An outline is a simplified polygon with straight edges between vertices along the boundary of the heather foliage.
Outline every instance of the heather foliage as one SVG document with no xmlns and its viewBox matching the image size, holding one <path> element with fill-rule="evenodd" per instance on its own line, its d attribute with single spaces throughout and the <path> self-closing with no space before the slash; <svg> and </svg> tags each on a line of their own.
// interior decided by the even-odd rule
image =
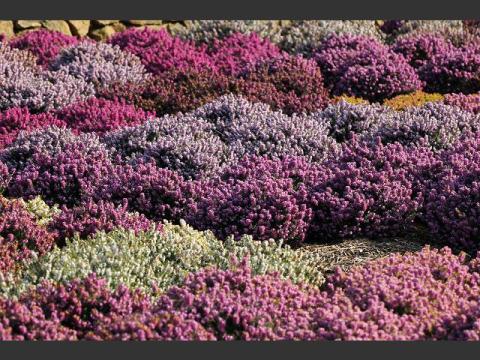
<svg viewBox="0 0 480 360">
<path fill-rule="evenodd" d="M 63 48 L 74 45 L 78 42 L 77 37 L 69 36 L 57 31 L 53 31 L 44 29 L 34 31 L 30 31 L 18 37 L 12 39 L 9 43 L 10 47 L 32 52 L 37 58 L 37 64 L 42 65 L 48 65 L 58 54 Z"/>
<path fill-rule="evenodd" d="M 100 231 L 87 240 L 80 240 L 77 236 L 67 240 L 66 246 L 61 249 L 55 249 L 46 255 L 28 263 L 16 280 L 3 289 L 17 295 L 45 279 L 56 283 L 65 283 L 76 278 L 83 278 L 93 272 L 106 280 L 107 284 L 112 290 L 122 283 L 133 289 L 139 289 L 152 294 L 154 283 L 157 290 L 166 291 L 169 287 L 180 284 L 189 273 L 211 266 L 221 269 L 229 269 L 232 256 L 242 257 L 249 256 L 251 269 L 256 274 L 264 274 L 268 272 L 277 271 L 284 279 L 290 279 L 296 283 L 305 282 L 318 286 L 324 281 L 323 276 L 318 270 L 315 262 L 316 256 L 311 253 L 299 253 L 275 241 L 260 242 L 246 235 L 235 242 L 232 238 L 222 241 L 215 238 L 211 232 L 199 232 L 182 222 L 181 225 L 164 224 L 162 233 L 152 228 L 137 233 L 123 229 L 115 229 L 108 232 Z"/>
<path fill-rule="evenodd" d="M 462 108 L 463 110 L 472 112 L 476 114 L 480 112 L 480 94 L 478 93 L 466 95 L 461 93 L 456 94 L 446 94 L 444 98 L 444 103 L 448 105 L 455 106 Z"/>
<path fill-rule="evenodd" d="M 396 110 L 404 110 L 413 107 L 418 107 L 430 102 L 441 102 L 444 100 L 444 96 L 440 94 L 436 93 L 426 93 L 420 90 L 409 94 L 405 94 L 396 96 L 383 102 L 383 105 L 388 106 Z"/>
<path fill-rule="evenodd" d="M 413 91 L 421 88 L 422 84 L 414 70 L 402 55 L 397 54 L 387 46 L 370 37 L 346 35 L 342 36 L 333 35 L 324 40 L 315 53 L 314 57 L 324 74 L 326 83 L 334 95 L 341 95 L 345 94 L 365 98 L 371 101 L 379 101 L 396 95 Z"/>
</svg>

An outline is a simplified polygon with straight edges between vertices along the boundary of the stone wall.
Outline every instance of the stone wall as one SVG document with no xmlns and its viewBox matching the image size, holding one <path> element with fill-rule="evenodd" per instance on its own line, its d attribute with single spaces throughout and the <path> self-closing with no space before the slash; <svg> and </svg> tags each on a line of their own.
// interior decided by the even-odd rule
<svg viewBox="0 0 480 360">
<path fill-rule="evenodd" d="M 122 31 L 129 27 L 139 27 L 166 28 L 170 30 L 175 27 L 182 27 L 186 24 L 182 21 L 156 20 L 18 20 L 6 21 L 2 20 L 0 23 L 0 34 L 5 34 L 7 38 L 40 28 L 45 28 L 62 32 L 69 35 L 82 36 L 87 36 L 97 40 L 102 40 L 110 36 L 116 32 Z"/>
</svg>

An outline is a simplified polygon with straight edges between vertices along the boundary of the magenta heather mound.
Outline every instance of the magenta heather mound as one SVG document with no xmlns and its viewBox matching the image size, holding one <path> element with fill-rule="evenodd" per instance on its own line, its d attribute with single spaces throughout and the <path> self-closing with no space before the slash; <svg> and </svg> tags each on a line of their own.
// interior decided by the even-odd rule
<svg viewBox="0 0 480 360">
<path fill-rule="evenodd" d="M 185 181 L 181 175 L 171 170 L 159 168 L 152 163 L 144 163 L 140 162 L 134 165 L 127 165 L 117 166 L 99 185 L 95 192 L 94 199 L 104 200 L 120 205 L 127 201 L 127 206 L 129 211 L 142 213 L 148 218 L 156 221 L 169 220 L 177 222 L 184 217 L 184 212 L 188 205 L 195 200 L 196 190 L 192 183 Z"/>
<path fill-rule="evenodd" d="M 444 54 L 452 51 L 454 48 L 453 44 L 443 36 L 432 34 L 422 34 L 410 37 L 405 37 L 398 39 L 393 45 L 391 50 L 404 56 L 411 66 L 417 69 L 431 61 L 436 56 L 440 54 Z"/>
<path fill-rule="evenodd" d="M 91 98 L 84 102 L 77 103 L 61 109 L 54 113 L 56 117 L 66 123 L 68 127 L 76 133 L 83 132 L 92 132 L 101 135 L 109 131 L 119 128 L 141 124 L 149 118 L 154 118 L 154 113 L 150 112 L 146 112 L 133 106 L 117 101 L 112 101 L 103 99 Z"/>
<path fill-rule="evenodd" d="M 255 240 L 282 239 L 290 245 L 298 245 L 303 242 L 311 219 L 312 212 L 307 205 L 308 192 L 304 182 L 310 173 L 310 166 L 302 159 L 288 158 L 281 162 L 256 157 L 245 158 L 238 164 L 224 170 L 220 177 L 200 183 L 200 198 L 187 213 L 187 221 L 202 230 L 209 229 L 219 238 L 225 239 L 232 234 L 236 240 L 245 234 L 252 235 Z"/>
<path fill-rule="evenodd" d="M 407 148 L 398 143 L 383 146 L 378 138 L 376 143 L 361 142 L 355 137 L 349 142 L 344 144 L 341 155 L 322 164 L 319 171 L 321 175 L 312 188 L 309 201 L 314 215 L 306 240 L 314 242 L 364 236 L 379 238 L 402 234 L 410 230 L 423 204 L 423 187 L 421 181 L 434 162 L 434 153 L 427 147 Z"/>
<path fill-rule="evenodd" d="M 411 92 L 421 88 L 422 84 L 414 70 L 403 56 L 394 52 L 387 46 L 382 44 L 375 39 L 362 36 L 344 35 L 331 35 L 322 43 L 314 55 L 315 59 L 319 65 L 325 78 L 326 83 L 334 95 L 348 95 L 365 98 L 371 101 L 379 101 L 399 94 Z"/>
<path fill-rule="evenodd" d="M 12 39 L 9 43 L 11 47 L 32 52 L 37 58 L 37 64 L 42 65 L 48 65 L 50 61 L 54 59 L 62 49 L 71 45 L 74 45 L 78 43 L 78 39 L 75 37 L 66 35 L 57 31 L 53 31 L 45 29 L 33 30 Z"/>
<path fill-rule="evenodd" d="M 0 258 L 0 272 L 13 270 L 21 261 L 31 257 L 34 252 L 41 256 L 52 248 L 54 244 L 54 237 L 44 228 L 36 224 L 34 217 L 25 209 L 21 203 L 15 200 L 10 201 L 0 196 L 0 252 L 2 255 Z"/>
<path fill-rule="evenodd" d="M 433 239 L 439 241 L 444 241 L 451 245 L 470 251 L 474 251 L 480 247 L 480 232 L 478 225 L 480 218 L 480 184 L 478 180 L 480 173 L 480 133 L 470 136 L 465 136 L 450 148 L 440 154 L 441 165 L 439 171 L 432 176 L 429 186 L 425 209 L 425 218 Z"/>
<path fill-rule="evenodd" d="M 280 56 L 281 50 L 267 39 L 263 39 L 255 33 L 246 34 L 236 33 L 222 39 L 215 39 L 208 50 L 208 53 L 211 57 L 213 62 L 219 71 L 229 75 L 237 76 L 248 68 L 255 65 L 260 62 L 272 59 Z"/>
<path fill-rule="evenodd" d="M 444 103 L 448 105 L 459 107 L 466 111 L 472 112 L 476 114 L 480 113 L 480 93 L 476 93 L 467 95 L 459 93 L 460 94 L 446 94 L 445 96 Z"/>
<path fill-rule="evenodd" d="M 186 69 L 193 68 L 199 70 L 213 68 L 215 66 L 203 47 L 196 47 L 193 42 L 184 41 L 177 37 L 173 37 L 165 29 L 157 30 L 147 29 L 139 30 L 133 28 L 116 34 L 109 39 L 109 43 L 113 45 L 117 45 L 123 50 L 139 57 L 149 72 L 154 74 L 158 74 L 171 69 Z"/>
<path fill-rule="evenodd" d="M 109 152 L 102 146 L 94 147 L 87 143 L 78 142 L 65 145 L 65 148 L 57 153 L 47 153 L 43 152 L 35 153 L 28 164 L 14 175 L 7 191 L 9 196 L 27 198 L 32 198 L 39 195 L 50 205 L 57 204 L 69 206 L 73 206 L 92 197 L 101 180 L 111 175 L 114 169 Z"/>
<path fill-rule="evenodd" d="M 31 114 L 28 108 L 20 108 L 14 107 L 0 113 L 0 149 L 2 149 L 13 142 L 21 131 L 30 132 L 33 130 L 51 126 L 64 127 L 66 126 L 65 122 L 48 113 L 35 114 Z"/>
<path fill-rule="evenodd" d="M 476 44 L 472 44 L 436 55 L 427 63 L 418 70 L 420 78 L 426 83 L 425 90 L 429 92 L 452 93 L 463 93 L 468 94 L 480 91 L 480 82 L 479 78 L 480 64 L 480 47 Z"/>
<path fill-rule="evenodd" d="M 111 203 L 101 201 L 97 203 L 90 200 L 84 204 L 71 209 L 63 208 L 61 213 L 55 216 L 49 225 L 49 229 L 55 236 L 57 244 L 61 246 L 65 244 L 65 240 L 77 234 L 81 238 L 86 238 L 94 234 L 98 231 L 111 231 L 116 228 L 120 227 L 126 229 L 130 229 L 136 232 L 141 231 L 145 231 L 151 228 L 153 224 L 141 214 L 127 213 L 127 203 L 121 206 L 117 206 Z M 161 230 L 162 226 L 158 223 L 157 230 Z"/>
</svg>

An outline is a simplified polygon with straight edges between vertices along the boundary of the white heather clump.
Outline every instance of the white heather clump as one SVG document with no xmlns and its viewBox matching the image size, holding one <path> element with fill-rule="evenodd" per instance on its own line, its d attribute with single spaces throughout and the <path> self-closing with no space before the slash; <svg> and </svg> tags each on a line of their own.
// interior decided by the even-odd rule
<svg viewBox="0 0 480 360">
<path fill-rule="evenodd" d="M 317 270 L 315 256 L 310 253 L 297 252 L 275 241 L 259 242 L 246 235 L 238 241 L 229 238 L 225 243 L 216 239 L 211 232 L 199 232 L 182 222 L 181 225 L 165 224 L 162 233 L 152 230 L 136 233 L 126 230 L 118 229 L 108 233 L 99 232 L 89 240 L 71 239 L 64 248 L 57 248 L 43 256 L 27 263 L 15 281 L 3 279 L 4 283 L 0 285 L 0 291 L 11 296 L 16 295 L 45 280 L 63 283 L 76 278 L 82 278 L 93 272 L 106 280 L 112 289 L 122 282 L 130 288 L 138 288 L 151 292 L 153 283 L 161 290 L 165 290 L 173 285 L 181 283 L 185 276 L 206 267 L 229 268 L 232 257 L 242 258 L 248 255 L 252 270 L 257 274 L 264 274 L 268 272 L 279 272 L 282 277 L 290 279 L 295 282 L 305 282 L 319 286 L 324 282 L 322 274 Z"/>
<path fill-rule="evenodd" d="M 331 34 L 337 34 L 342 35 L 346 34 L 367 36 L 381 40 L 384 38 L 384 34 L 376 25 L 374 20 L 298 20 L 292 21 L 291 26 L 282 30 L 282 40 L 279 46 L 290 53 L 301 53 L 307 55 L 317 48 L 326 37 Z"/>
<path fill-rule="evenodd" d="M 33 199 L 26 201 L 19 199 L 19 200 L 24 206 L 36 219 L 39 225 L 47 225 L 51 221 L 53 217 L 61 212 L 57 205 L 51 207 L 42 200 L 40 196 L 38 196 Z"/>
<path fill-rule="evenodd" d="M 461 43 L 468 37 L 465 31 L 463 21 L 461 20 L 407 20 L 402 23 L 399 29 L 396 30 L 396 34 L 399 38 L 415 36 L 421 34 L 429 33 L 441 35 L 457 44 Z"/>
<path fill-rule="evenodd" d="M 222 39 L 236 33 L 249 34 L 253 32 L 264 38 L 268 38 L 271 42 L 278 43 L 281 39 L 281 25 L 279 21 L 271 20 L 195 20 L 186 22 L 186 27 L 178 28 L 174 32 L 173 34 L 187 40 L 192 40 L 198 43 L 211 43 L 215 39 Z"/>
<path fill-rule="evenodd" d="M 98 42 L 85 41 L 62 50 L 55 60 L 52 63 L 51 68 L 55 71 L 63 70 L 74 76 L 90 83 L 94 83 L 98 87 L 108 86 L 110 84 L 120 82 L 125 83 L 129 82 L 136 83 L 141 82 L 147 79 L 148 75 L 145 68 L 138 57 L 130 53 L 121 50 L 120 47 Z"/>
</svg>

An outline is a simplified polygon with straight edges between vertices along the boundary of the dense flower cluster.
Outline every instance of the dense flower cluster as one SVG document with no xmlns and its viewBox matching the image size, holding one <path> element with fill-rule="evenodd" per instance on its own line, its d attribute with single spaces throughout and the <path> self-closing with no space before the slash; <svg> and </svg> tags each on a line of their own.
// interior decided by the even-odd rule
<svg viewBox="0 0 480 360">
<path fill-rule="evenodd" d="M 327 83 L 334 95 L 340 95 L 345 94 L 362 97 L 372 101 L 382 100 L 399 94 L 414 91 L 420 88 L 422 84 L 414 70 L 402 55 L 397 54 L 393 50 L 372 38 L 360 36 L 345 35 L 341 36 L 333 35 L 321 43 L 314 56 L 320 67 Z"/>
<path fill-rule="evenodd" d="M 43 227 L 37 224 L 34 218 L 20 202 L 15 200 L 11 201 L 1 197 L 0 202 L 0 272 L 12 270 L 23 260 L 32 257 L 36 254 L 41 255 L 50 250 L 54 243 L 54 237 Z"/>
<path fill-rule="evenodd" d="M 36 31 L 31 31 L 13 39 L 8 43 L 13 48 L 27 50 L 33 53 L 37 58 L 37 64 L 42 65 L 48 65 L 58 54 L 63 48 L 78 43 L 78 39 L 75 37 L 66 35 L 60 32 L 43 29 Z"/>
</svg>

